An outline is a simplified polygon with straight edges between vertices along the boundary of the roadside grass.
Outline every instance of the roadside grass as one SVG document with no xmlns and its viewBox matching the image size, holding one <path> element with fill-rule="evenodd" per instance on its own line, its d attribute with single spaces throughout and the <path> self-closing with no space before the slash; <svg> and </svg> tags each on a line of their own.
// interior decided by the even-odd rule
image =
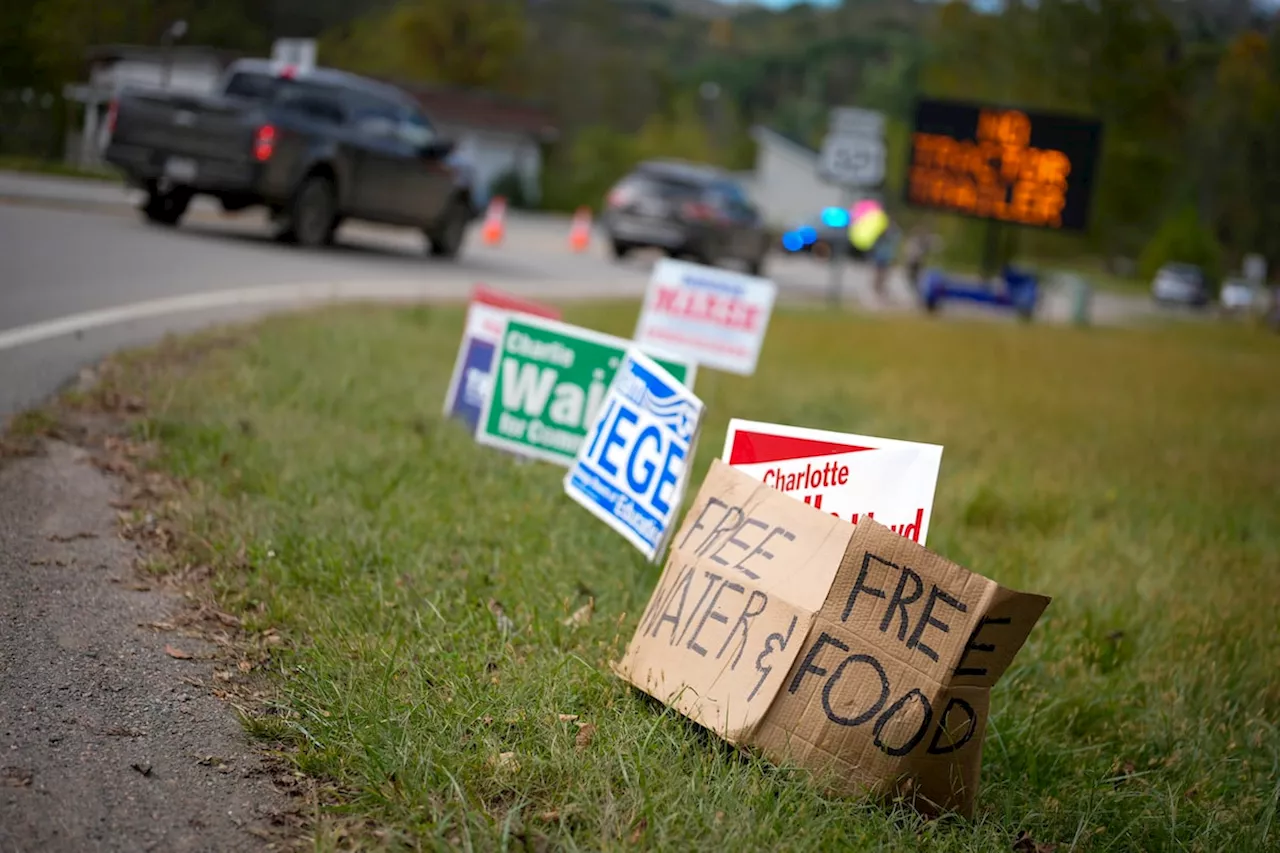
<svg viewBox="0 0 1280 853">
<path fill-rule="evenodd" d="M 59 161 L 17 156 L 0 156 L 0 171 L 22 172 L 65 177 L 81 178 L 119 183 L 121 179 L 118 175 L 106 169 L 98 170 L 83 169 Z"/>
<path fill-rule="evenodd" d="M 976 818 L 925 821 L 902 809 L 825 797 L 799 774 L 745 756 L 620 682 L 607 668 L 625 647 L 659 571 L 561 493 L 562 470 L 483 449 L 439 413 L 463 320 L 456 307 L 345 308 L 263 322 L 237 346 L 183 359 L 180 343 L 124 359 L 121 389 L 146 396 L 143 435 L 160 441 L 163 467 L 189 484 L 182 520 L 198 543 L 189 558 L 212 563 L 219 600 L 256 628 L 276 627 L 290 641 L 272 656 L 279 703 L 247 723 L 255 734 L 282 742 L 298 770 L 330 781 L 341 796 L 322 818 L 317 847 L 513 849 L 920 849 L 945 851 L 1276 850 L 1280 835 L 1280 338 L 1240 327 L 1110 330 L 872 318 L 791 309 L 775 315 L 755 378 L 700 372 L 696 386 L 710 413 L 695 465 L 695 484 L 718 453 L 730 415 L 945 444 L 929 546 L 1002 584 L 1052 595 L 1055 601 L 994 694 Z M 626 336 L 635 324 L 635 304 L 568 305 L 568 320 Z M 594 619 L 576 627 L 563 622 L 592 596 Z M 498 602 L 517 630 L 504 637 L 490 603 Z"/>
</svg>

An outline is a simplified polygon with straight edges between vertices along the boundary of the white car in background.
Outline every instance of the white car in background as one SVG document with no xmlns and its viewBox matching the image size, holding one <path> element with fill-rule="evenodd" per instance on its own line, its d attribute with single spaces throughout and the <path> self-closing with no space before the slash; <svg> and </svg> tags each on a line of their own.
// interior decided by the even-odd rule
<svg viewBox="0 0 1280 853">
<path fill-rule="evenodd" d="M 1191 264 L 1174 262 L 1166 264 L 1158 270 L 1152 284 L 1153 297 L 1158 302 L 1203 307 L 1208 305 L 1211 300 L 1210 288 L 1207 275 L 1201 267 Z"/>
</svg>

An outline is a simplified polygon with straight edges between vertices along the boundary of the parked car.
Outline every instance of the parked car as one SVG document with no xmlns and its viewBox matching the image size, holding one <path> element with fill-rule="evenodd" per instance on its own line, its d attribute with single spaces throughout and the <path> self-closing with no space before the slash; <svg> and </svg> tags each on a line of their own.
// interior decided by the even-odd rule
<svg viewBox="0 0 1280 853">
<path fill-rule="evenodd" d="M 1208 277 L 1204 270 L 1196 265 L 1175 262 L 1166 264 L 1158 270 L 1152 284 L 1153 299 L 1160 302 L 1204 307 L 1211 301 L 1211 289 Z"/>
<path fill-rule="evenodd" d="M 713 265 L 730 259 L 743 263 L 751 274 L 760 275 L 772 238 L 758 210 L 728 173 L 710 166 L 667 160 L 654 160 L 641 163 L 614 186 L 608 194 L 602 219 L 615 258 L 621 258 L 637 248 L 660 248 L 672 257 L 688 257 L 698 262 Z"/>
<path fill-rule="evenodd" d="M 263 204 L 270 210 L 280 239 L 308 246 L 330 243 L 341 221 L 350 218 L 423 229 L 433 255 L 452 258 L 460 251 L 468 224 L 477 216 L 467 178 L 447 162 L 455 144 L 439 135 L 412 97 L 396 87 L 329 68 L 300 71 L 265 60 L 239 60 L 228 67 L 217 94 L 203 96 L 169 92 L 125 91 L 110 107 L 105 158 L 146 194 L 141 212 L 149 222 L 169 226 L 179 223 L 194 195 L 213 196 L 229 212 Z"/>
</svg>

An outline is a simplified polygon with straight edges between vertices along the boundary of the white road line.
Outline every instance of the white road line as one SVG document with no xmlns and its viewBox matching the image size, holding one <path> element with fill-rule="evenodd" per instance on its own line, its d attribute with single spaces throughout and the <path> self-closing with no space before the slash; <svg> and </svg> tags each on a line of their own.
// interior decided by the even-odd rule
<svg viewBox="0 0 1280 853">
<path fill-rule="evenodd" d="M 448 282 L 393 281 L 381 282 L 357 281 L 287 284 L 205 292 L 146 301 L 69 315 L 47 321 L 0 331 L 0 351 L 6 350 L 66 335 L 120 323 L 179 313 L 270 303 L 303 303 L 319 301 L 368 300 L 384 301 L 452 298 L 467 299 L 471 282 L 457 280 Z"/>
</svg>

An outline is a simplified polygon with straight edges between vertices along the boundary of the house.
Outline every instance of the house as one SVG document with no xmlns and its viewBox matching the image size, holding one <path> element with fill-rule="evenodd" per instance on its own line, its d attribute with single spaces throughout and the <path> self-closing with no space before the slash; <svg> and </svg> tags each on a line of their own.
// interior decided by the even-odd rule
<svg viewBox="0 0 1280 853">
<path fill-rule="evenodd" d="M 542 163 L 542 146 L 555 138 L 556 128 L 549 113 L 533 105 L 481 92 L 400 82 L 399 86 L 417 99 L 434 125 L 457 144 L 455 157 L 470 167 L 478 197 L 483 201 L 491 195 L 496 182 L 511 172 L 520 178 L 526 199 L 538 201 Z M 66 160 L 82 169 L 101 166 L 101 144 L 109 102 L 123 86 L 199 94 L 214 92 L 225 69 L 239 55 L 201 46 L 154 47 L 116 45 L 93 48 L 87 53 L 88 82 L 67 87 L 64 94 L 80 111 L 79 129 L 68 135 Z"/>
<path fill-rule="evenodd" d="M 89 48 L 87 52 L 88 82 L 66 86 L 63 96 L 76 107 L 79 129 L 68 134 L 65 159 L 72 165 L 88 169 L 101 167 L 100 144 L 109 102 L 125 86 L 200 94 L 213 91 L 225 67 L 237 56 L 233 53 L 200 46 L 173 46 L 168 48 L 125 45 L 108 45 Z"/>
<path fill-rule="evenodd" d="M 755 168 L 749 180 L 744 181 L 744 186 L 760 209 L 763 217 L 770 226 L 782 229 L 792 228 L 802 221 L 812 221 L 825 207 L 841 205 L 843 200 L 840 188 L 823 182 L 817 175 L 818 153 L 804 145 L 763 126 L 754 126 L 750 133 L 757 146 Z"/>
<path fill-rule="evenodd" d="M 550 114 L 538 106 L 518 100 L 478 91 L 400 83 L 400 86 L 416 98 L 429 118 L 441 133 L 457 143 L 455 155 L 470 168 L 477 197 L 482 204 L 493 194 L 496 183 L 510 173 L 519 177 L 526 200 L 537 202 L 540 198 L 543 145 L 555 141 L 558 131 Z"/>
</svg>

